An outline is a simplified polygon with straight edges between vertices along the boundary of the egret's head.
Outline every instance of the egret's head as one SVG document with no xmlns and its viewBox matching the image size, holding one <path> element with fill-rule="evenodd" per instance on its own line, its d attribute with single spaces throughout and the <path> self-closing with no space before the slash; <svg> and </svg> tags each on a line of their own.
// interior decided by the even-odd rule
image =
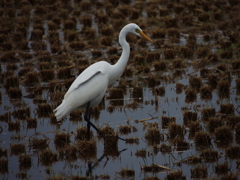
<svg viewBox="0 0 240 180">
<path fill-rule="evenodd" d="M 130 26 L 128 27 L 130 32 L 138 36 L 143 38 L 148 41 L 152 43 L 152 41 L 148 36 L 144 34 L 140 27 L 136 24 L 135 23 L 131 23 L 126 26 Z"/>
</svg>

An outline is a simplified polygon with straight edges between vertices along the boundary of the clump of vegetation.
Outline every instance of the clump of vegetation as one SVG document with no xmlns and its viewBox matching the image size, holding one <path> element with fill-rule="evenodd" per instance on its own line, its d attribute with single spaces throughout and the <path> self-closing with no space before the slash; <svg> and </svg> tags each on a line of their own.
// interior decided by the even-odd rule
<svg viewBox="0 0 240 180">
<path fill-rule="evenodd" d="M 155 75 L 150 75 L 148 78 L 148 86 L 150 87 L 154 87 L 160 84 L 160 82 L 156 79 Z"/>
<path fill-rule="evenodd" d="M 205 100 L 209 100 L 212 99 L 212 88 L 208 85 L 206 86 L 204 86 L 200 87 L 200 93 L 201 99 Z"/>
<path fill-rule="evenodd" d="M 0 158 L 0 172 L 3 173 L 8 173 L 8 159 L 6 159 Z"/>
<path fill-rule="evenodd" d="M 175 50 L 171 49 L 164 49 L 164 55 L 165 59 L 174 59 L 176 55 L 176 54 Z"/>
<path fill-rule="evenodd" d="M 77 151 L 79 153 L 83 156 L 85 157 L 92 158 L 96 158 L 96 154 L 97 150 L 96 141 L 92 139 L 91 140 L 87 141 L 89 140 L 81 140 L 76 143 Z"/>
<path fill-rule="evenodd" d="M 197 164 L 201 163 L 202 159 L 201 157 L 195 156 L 191 156 L 187 157 L 184 161 L 185 163 L 190 164 Z"/>
<path fill-rule="evenodd" d="M 120 176 L 124 178 L 125 177 L 134 177 L 135 175 L 135 170 L 131 169 L 123 169 L 119 172 L 117 172 Z"/>
<path fill-rule="evenodd" d="M 225 104 L 221 104 L 220 107 L 220 111 L 218 112 L 228 115 L 234 115 L 234 105 L 232 104 L 227 104 L 229 103 Z"/>
<path fill-rule="evenodd" d="M 228 80 L 220 80 L 217 85 L 217 88 L 219 96 L 223 98 L 224 97 L 229 97 L 230 89 L 230 84 Z"/>
<path fill-rule="evenodd" d="M 228 166 L 228 162 L 226 160 L 225 162 L 221 164 L 217 164 L 215 167 L 215 170 L 216 174 L 226 174 L 228 171 L 229 170 Z"/>
<path fill-rule="evenodd" d="M 173 144 L 176 148 L 177 151 L 187 151 L 185 150 L 189 149 L 189 143 L 186 141 L 181 137 L 175 137 L 175 138 L 171 140 L 171 144 Z"/>
<path fill-rule="evenodd" d="M 173 67 L 176 68 L 183 68 L 184 66 L 183 60 L 181 59 L 174 59 L 172 62 Z"/>
<path fill-rule="evenodd" d="M 109 155 L 116 156 L 118 152 L 118 137 L 117 133 L 115 133 L 113 128 L 109 126 L 104 126 L 106 127 L 101 128 L 101 131 L 104 135 L 104 152 Z"/>
<path fill-rule="evenodd" d="M 185 98 L 185 102 L 190 103 L 195 101 L 196 99 L 196 90 L 192 88 L 189 88 L 185 90 L 185 94 L 186 94 Z"/>
<path fill-rule="evenodd" d="M 40 82 L 39 81 L 39 76 L 38 78 L 39 74 L 40 73 L 36 72 L 32 71 L 34 72 L 29 72 L 25 75 L 24 82 L 25 83 L 29 85 L 32 84 Z"/>
<path fill-rule="evenodd" d="M 193 49 L 192 49 L 189 47 L 185 46 L 181 46 L 179 51 L 181 51 L 179 53 L 181 57 L 189 59 L 193 57 L 193 53 L 194 53 Z"/>
<path fill-rule="evenodd" d="M 38 104 L 38 106 L 37 111 L 39 116 L 42 117 L 49 117 L 49 114 L 50 116 L 53 112 L 53 109 L 51 105 L 47 103 L 42 103 Z"/>
<path fill-rule="evenodd" d="M 10 144 L 11 154 L 14 155 L 18 155 L 22 154 L 26 152 L 26 146 L 23 144 Z"/>
<path fill-rule="evenodd" d="M 173 123 L 171 123 L 168 127 L 169 132 L 171 140 L 172 139 L 173 139 L 177 137 L 179 137 L 183 138 L 185 133 L 186 133 L 186 131 L 184 127 L 180 125 L 175 123 L 174 121 Z"/>
<path fill-rule="evenodd" d="M 157 145 L 160 141 L 162 137 L 162 135 L 159 130 L 158 128 L 154 127 L 150 128 L 149 128 L 146 133 L 145 136 L 146 140 L 153 143 L 157 143 Z"/>
<path fill-rule="evenodd" d="M 135 138 L 128 138 L 124 139 L 126 140 L 126 143 L 132 144 L 136 143 L 134 144 L 139 144 L 139 138 L 137 137 Z"/>
<path fill-rule="evenodd" d="M 194 112 L 187 110 L 183 112 L 183 116 L 184 124 L 187 125 L 193 121 L 196 121 L 197 119 L 197 112 Z"/>
<path fill-rule="evenodd" d="M 203 121 L 207 121 L 210 119 L 208 118 L 214 117 L 216 113 L 215 108 L 205 108 L 201 110 L 202 118 Z"/>
<path fill-rule="evenodd" d="M 123 126 L 121 125 L 120 124 L 119 129 L 120 134 L 128 134 L 132 132 L 136 132 L 137 131 L 136 127 L 128 125 Z"/>
<path fill-rule="evenodd" d="M 9 76 L 11 77 L 7 77 L 5 81 L 4 86 L 6 89 L 10 89 L 10 87 L 19 87 L 19 77 L 15 76 Z"/>
<path fill-rule="evenodd" d="M 231 146 L 226 149 L 226 156 L 231 159 L 236 159 L 240 158 L 240 152 L 239 154 L 240 150 L 240 146 L 238 145 L 234 146 Z"/>
<path fill-rule="evenodd" d="M 214 133 L 216 138 L 216 141 L 218 141 L 222 143 L 231 143 L 233 139 L 233 134 L 230 127 L 226 125 L 219 127 L 215 129 Z"/>
<path fill-rule="evenodd" d="M 146 60 L 149 64 L 150 63 L 154 61 L 159 61 L 161 56 L 162 55 L 158 52 L 148 52 L 147 55 Z"/>
<path fill-rule="evenodd" d="M 19 132 L 20 130 L 20 121 L 17 120 L 16 122 L 10 121 L 8 123 L 8 129 L 10 132 L 13 131 Z"/>
<path fill-rule="evenodd" d="M 223 124 L 223 120 L 219 117 L 210 117 L 207 123 L 207 127 L 210 132 L 214 132 L 216 128 L 217 129 L 219 126 L 220 128 Z"/>
<path fill-rule="evenodd" d="M 159 96 L 164 96 L 165 94 L 165 87 L 163 86 L 159 87 L 155 87 L 154 90 L 155 93 L 153 93 Z"/>
<path fill-rule="evenodd" d="M 240 123 L 237 123 L 235 127 L 235 137 L 237 142 L 239 143 L 240 141 Z"/>
<path fill-rule="evenodd" d="M 33 149 L 45 149 L 48 145 L 48 139 L 44 138 L 43 139 L 39 138 L 33 138 L 30 143 L 30 145 L 31 145 Z"/>
<path fill-rule="evenodd" d="M 28 118 L 26 119 L 27 123 L 27 127 L 28 129 L 32 128 L 36 128 L 37 126 L 37 120 L 34 118 Z"/>
<path fill-rule="evenodd" d="M 238 178 L 238 173 L 232 173 L 228 174 L 224 175 L 223 174 L 222 179 L 231 180 L 237 180 Z"/>
<path fill-rule="evenodd" d="M 209 84 L 212 88 L 213 89 L 215 89 L 217 87 L 218 81 L 218 76 L 214 74 L 212 74 L 210 73 L 207 77 Z"/>
<path fill-rule="evenodd" d="M 164 128 L 164 129 L 168 127 L 168 125 L 172 123 L 172 122 L 176 122 L 176 117 L 170 117 L 162 116 L 162 128 Z"/>
<path fill-rule="evenodd" d="M 22 97 L 22 92 L 20 88 L 18 87 L 10 87 L 8 91 L 9 97 L 12 99 L 18 99 Z"/>
<path fill-rule="evenodd" d="M 6 158 L 8 153 L 6 152 L 8 152 L 7 149 L 2 149 L 0 146 L 0 157 L 5 156 Z"/>
<path fill-rule="evenodd" d="M 165 33 L 166 35 L 165 29 L 155 28 L 157 29 L 153 29 L 151 33 L 152 33 L 151 36 L 153 39 L 164 38 L 165 38 Z"/>
<path fill-rule="evenodd" d="M 76 131 L 75 138 L 78 140 L 87 140 L 88 139 L 88 132 L 87 127 L 83 126 L 84 127 L 78 127 Z M 90 129 L 90 137 L 89 138 L 92 139 L 93 137 L 93 133 Z"/>
<path fill-rule="evenodd" d="M 57 161 L 58 160 L 57 156 L 58 157 L 56 153 L 52 152 L 52 150 L 48 149 L 43 150 L 40 154 L 40 161 L 44 166 L 48 166 Z"/>
<path fill-rule="evenodd" d="M 157 165 L 158 164 L 153 164 L 149 166 L 145 165 L 142 167 L 143 171 L 147 173 L 148 172 L 160 172 L 165 170 L 169 170 L 169 169 L 163 166 Z"/>
<path fill-rule="evenodd" d="M 191 170 L 191 178 L 206 178 L 208 174 L 207 168 L 203 166 L 198 166 L 192 169 Z"/>
<path fill-rule="evenodd" d="M 27 154 L 22 154 L 24 155 L 20 155 L 19 158 L 19 163 L 20 169 L 30 169 L 32 161 L 31 158 L 31 156 Z"/>
<path fill-rule="evenodd" d="M 195 137 L 195 134 L 203 129 L 202 128 L 202 127 L 198 121 L 194 121 L 196 122 L 190 122 L 188 126 L 189 128 L 189 138 L 191 138 Z"/>
<path fill-rule="evenodd" d="M 183 175 L 182 171 L 174 171 L 176 172 L 171 172 L 167 175 L 167 179 L 169 180 L 180 179 L 186 179 L 186 176 Z"/>
<path fill-rule="evenodd" d="M 219 157 L 218 153 L 219 152 L 211 149 L 206 149 L 202 151 L 200 155 L 200 157 L 204 159 L 205 161 L 209 162 L 213 162 L 217 161 Z"/>
<path fill-rule="evenodd" d="M 197 90 L 199 90 L 202 85 L 202 81 L 201 77 L 199 77 L 191 76 L 189 79 L 189 83 L 191 87 Z"/>
<path fill-rule="evenodd" d="M 59 69 L 58 68 L 58 72 L 57 75 L 59 79 L 68 79 L 72 77 L 71 71 L 72 67 L 71 66 L 69 67 L 63 67 Z"/>
<path fill-rule="evenodd" d="M 163 153 L 163 154 L 168 153 L 170 153 L 172 151 L 172 147 L 169 145 L 167 145 L 164 143 L 163 142 L 159 148 L 159 151 Z"/>
<path fill-rule="evenodd" d="M 182 88 L 183 90 L 184 85 L 180 83 L 177 83 L 176 86 L 176 93 L 178 94 L 182 93 Z"/>
<path fill-rule="evenodd" d="M 112 88 L 109 92 L 109 96 L 106 98 L 111 99 L 123 99 L 124 97 L 124 91 L 122 89 L 118 88 Z"/>
<path fill-rule="evenodd" d="M 160 62 L 155 62 L 154 65 L 155 71 L 166 70 L 167 66 L 166 65 L 163 61 L 158 61 Z"/>
<path fill-rule="evenodd" d="M 135 154 L 137 157 L 144 157 L 142 158 L 146 157 L 147 151 L 144 149 L 140 150 L 137 150 Z"/>
<path fill-rule="evenodd" d="M 58 132 L 55 134 L 54 141 L 54 142 L 57 148 L 62 148 L 68 145 L 69 145 L 70 141 L 70 134 L 68 133 L 62 132 Z"/>
<path fill-rule="evenodd" d="M 211 144 L 211 137 L 209 133 L 200 131 L 196 133 L 195 134 L 195 138 L 194 136 L 196 146 L 203 147 L 209 147 Z"/>
<path fill-rule="evenodd" d="M 204 68 L 200 70 L 200 76 L 203 78 L 208 78 L 206 77 L 210 74 L 210 70 L 206 68 Z"/>
</svg>

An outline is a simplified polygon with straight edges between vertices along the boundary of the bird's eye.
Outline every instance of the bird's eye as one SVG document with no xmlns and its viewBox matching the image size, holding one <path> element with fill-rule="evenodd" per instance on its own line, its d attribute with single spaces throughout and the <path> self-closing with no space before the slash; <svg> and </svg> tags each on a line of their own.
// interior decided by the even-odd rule
<svg viewBox="0 0 240 180">
<path fill-rule="evenodd" d="M 140 34 L 141 31 L 139 29 L 135 29 L 135 32 Z"/>
</svg>

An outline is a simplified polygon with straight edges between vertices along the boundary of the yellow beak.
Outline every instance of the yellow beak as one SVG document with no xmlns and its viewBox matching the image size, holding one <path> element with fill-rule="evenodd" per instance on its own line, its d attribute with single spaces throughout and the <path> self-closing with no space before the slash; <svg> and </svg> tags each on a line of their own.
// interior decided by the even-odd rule
<svg viewBox="0 0 240 180">
<path fill-rule="evenodd" d="M 153 42 L 147 35 L 142 32 L 139 32 L 140 35 L 146 40 L 152 43 Z"/>
</svg>

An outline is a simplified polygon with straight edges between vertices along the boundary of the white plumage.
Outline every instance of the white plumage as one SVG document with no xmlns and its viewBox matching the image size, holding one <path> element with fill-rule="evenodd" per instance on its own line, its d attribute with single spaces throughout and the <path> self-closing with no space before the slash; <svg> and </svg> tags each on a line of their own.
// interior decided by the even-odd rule
<svg viewBox="0 0 240 180">
<path fill-rule="evenodd" d="M 65 95 L 63 100 L 61 104 L 54 110 L 55 115 L 58 121 L 59 121 L 68 115 L 72 111 L 77 108 L 87 108 L 87 104 L 90 103 L 89 108 L 93 107 L 100 103 L 106 92 L 108 86 L 111 84 L 121 76 L 127 64 L 129 57 L 130 53 L 130 49 L 129 45 L 126 40 L 126 34 L 131 33 L 140 36 L 151 42 L 151 39 L 146 36 L 142 31 L 138 25 L 132 23 L 127 25 L 120 31 L 119 38 L 119 42 L 123 49 L 121 57 L 115 65 L 111 65 L 105 61 L 101 61 L 93 64 L 83 71 L 74 81 Z"/>
</svg>

